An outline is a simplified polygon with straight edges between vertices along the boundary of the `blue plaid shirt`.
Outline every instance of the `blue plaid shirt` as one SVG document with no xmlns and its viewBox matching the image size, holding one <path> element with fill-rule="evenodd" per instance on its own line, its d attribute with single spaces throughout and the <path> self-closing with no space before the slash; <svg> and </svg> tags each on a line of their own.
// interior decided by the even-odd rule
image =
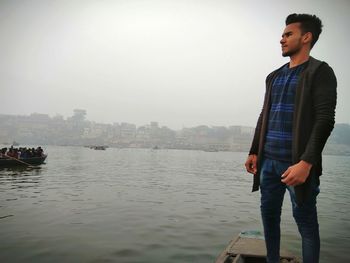
<svg viewBox="0 0 350 263">
<path fill-rule="evenodd" d="M 292 129 L 294 106 L 295 91 L 298 83 L 299 77 L 305 67 L 307 62 L 292 68 L 289 68 L 289 64 L 280 69 L 273 83 L 271 95 L 271 107 L 269 113 L 269 117 L 267 133 L 266 135 L 264 149 L 264 157 L 275 160 L 291 162 L 292 158 Z"/>
</svg>

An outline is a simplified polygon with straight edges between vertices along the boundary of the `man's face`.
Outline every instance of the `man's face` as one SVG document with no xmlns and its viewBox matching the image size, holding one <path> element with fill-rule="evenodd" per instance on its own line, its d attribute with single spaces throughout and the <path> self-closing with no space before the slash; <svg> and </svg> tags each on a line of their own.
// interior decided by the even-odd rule
<svg viewBox="0 0 350 263">
<path fill-rule="evenodd" d="M 295 54 L 299 52 L 303 45 L 302 40 L 303 35 L 300 27 L 300 23 L 294 23 L 287 25 L 282 35 L 282 39 L 280 41 L 282 49 L 282 55 L 283 57 L 292 56 Z"/>
</svg>

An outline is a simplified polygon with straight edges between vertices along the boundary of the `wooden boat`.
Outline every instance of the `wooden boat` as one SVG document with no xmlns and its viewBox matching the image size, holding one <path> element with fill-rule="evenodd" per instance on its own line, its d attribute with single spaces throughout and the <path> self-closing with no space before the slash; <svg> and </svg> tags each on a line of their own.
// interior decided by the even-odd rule
<svg viewBox="0 0 350 263">
<path fill-rule="evenodd" d="M 261 263 L 266 262 L 266 251 L 265 242 L 263 237 L 260 232 L 256 231 L 247 231 L 245 232 L 241 232 L 237 237 L 230 241 L 228 245 L 220 255 L 216 259 L 215 263 Z M 299 260 L 289 252 L 286 250 L 280 249 L 280 254 L 281 258 L 280 263 L 300 263 L 301 261 Z"/>
<path fill-rule="evenodd" d="M 95 146 L 87 146 L 91 149 L 98 150 L 106 150 L 107 146 L 99 145 Z"/>
<path fill-rule="evenodd" d="M 31 166 L 43 164 L 48 155 L 46 154 L 40 157 L 21 158 L 20 159 L 12 158 L 0 158 L 0 167 L 5 167 L 24 166 Z"/>
</svg>

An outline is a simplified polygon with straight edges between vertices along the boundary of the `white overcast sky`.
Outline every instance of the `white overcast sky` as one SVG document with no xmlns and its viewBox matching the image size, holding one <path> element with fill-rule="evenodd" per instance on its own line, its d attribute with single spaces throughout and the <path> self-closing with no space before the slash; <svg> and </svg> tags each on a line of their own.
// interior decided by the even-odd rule
<svg viewBox="0 0 350 263">
<path fill-rule="evenodd" d="M 286 16 L 291 13 L 310 13 L 318 15 L 324 23 L 324 29 L 311 54 L 315 57 L 330 63 L 338 78 L 338 99 L 336 123 L 350 123 L 350 90 L 349 53 L 350 1 L 298 1 L 265 1 L 191 0 L 49 0 L 0 0 L 0 91 L 1 96 L 0 113 L 26 115 L 33 113 L 47 113 L 52 117 L 58 114 L 68 117 L 73 115 L 73 109 L 87 109 L 87 120 L 106 123 L 127 122 L 143 125 L 153 121 L 174 129 L 199 125 L 242 125 L 255 126 L 256 120 L 261 109 L 265 87 L 264 82 L 267 74 L 284 63 L 288 62 L 288 58 L 282 58 L 279 42 Z"/>
</svg>

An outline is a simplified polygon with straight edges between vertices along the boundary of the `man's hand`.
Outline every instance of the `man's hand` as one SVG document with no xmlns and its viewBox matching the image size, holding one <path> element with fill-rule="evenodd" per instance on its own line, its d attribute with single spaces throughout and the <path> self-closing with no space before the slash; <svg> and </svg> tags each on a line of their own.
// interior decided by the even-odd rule
<svg viewBox="0 0 350 263">
<path fill-rule="evenodd" d="M 312 166 L 313 165 L 302 160 L 301 161 L 294 165 L 289 167 L 282 175 L 282 182 L 289 186 L 295 186 L 304 183 L 308 177 Z"/>
<path fill-rule="evenodd" d="M 257 155 L 253 154 L 252 154 L 250 155 L 249 155 L 245 163 L 245 166 L 248 173 L 256 174 L 257 172 Z"/>
</svg>

